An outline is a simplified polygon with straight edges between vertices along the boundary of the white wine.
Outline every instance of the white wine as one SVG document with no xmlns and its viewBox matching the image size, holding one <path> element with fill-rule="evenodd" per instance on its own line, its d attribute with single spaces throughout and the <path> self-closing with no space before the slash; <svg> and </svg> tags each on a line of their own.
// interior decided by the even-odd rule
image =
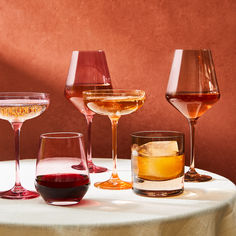
<svg viewBox="0 0 236 236">
<path fill-rule="evenodd" d="M 38 116 L 46 110 L 49 104 L 49 100 L 25 99 L 6 99 L 4 100 L 0 100 L 0 119 L 8 120 L 10 122 L 23 122 L 26 120 L 34 118 Z"/>
</svg>

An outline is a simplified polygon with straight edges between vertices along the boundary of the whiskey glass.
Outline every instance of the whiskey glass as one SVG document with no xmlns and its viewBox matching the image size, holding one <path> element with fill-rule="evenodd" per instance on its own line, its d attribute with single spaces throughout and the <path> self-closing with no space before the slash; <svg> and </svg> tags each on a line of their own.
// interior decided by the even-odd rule
<svg viewBox="0 0 236 236">
<path fill-rule="evenodd" d="M 188 119 L 190 130 L 190 169 L 185 175 L 185 181 L 198 181 L 196 182 L 208 181 L 212 179 L 212 177 L 207 175 L 202 175 L 196 172 L 195 167 L 195 127 L 198 119 L 218 101 L 220 97 L 220 93 L 215 72 L 211 51 L 206 49 L 198 50 L 186 50 L 180 49 L 175 51 L 166 94 L 166 100 Z"/>
<path fill-rule="evenodd" d="M 184 189 L 184 168 L 185 164 L 184 147 L 184 134 L 176 131 L 140 131 L 132 134 L 131 158 L 132 170 L 132 181 L 133 185 L 132 188 L 135 193 L 139 195 L 151 197 L 166 197 L 181 194 Z"/>
<path fill-rule="evenodd" d="M 98 173 L 102 172 L 107 171 L 107 168 L 98 166 L 95 165 L 92 160 L 92 150 L 91 133 L 92 123 L 93 117 L 95 113 L 87 108 L 84 103 L 82 95 L 83 91 L 90 90 L 98 90 L 106 88 L 112 88 L 111 81 L 106 59 L 105 52 L 101 50 L 96 51 L 73 51 L 67 79 L 64 91 L 65 97 L 85 116 L 87 123 L 87 156 L 88 166 L 90 173 Z M 79 165 L 77 168 L 80 169 Z"/>
<path fill-rule="evenodd" d="M 144 104 L 145 96 L 145 92 L 141 90 L 119 89 L 105 89 L 103 90 L 97 90 L 84 91 L 83 94 L 84 101 L 87 107 L 92 111 L 98 114 L 103 115 L 107 115 L 111 121 L 112 129 L 112 149 L 113 169 L 112 174 L 109 180 L 102 182 L 95 183 L 95 187 L 103 189 L 119 190 L 124 189 L 129 189 L 133 186 L 131 183 L 121 180 L 118 175 L 117 168 L 117 129 L 119 118 L 123 115 L 127 115 L 132 113 L 138 110 Z"/>
<path fill-rule="evenodd" d="M 35 118 L 41 114 L 48 108 L 49 104 L 49 94 L 44 93 L 26 92 L 0 92 L 0 119 L 6 120 L 10 122 L 14 132 L 15 146 L 15 170 L 16 174 L 15 179 L 15 184 L 13 188 L 7 191 L 0 192 L 0 197 L 8 199 L 29 199 L 34 198 L 39 196 L 38 192 L 26 190 L 21 184 L 20 177 L 20 133 L 23 122 L 29 119 Z"/>
</svg>

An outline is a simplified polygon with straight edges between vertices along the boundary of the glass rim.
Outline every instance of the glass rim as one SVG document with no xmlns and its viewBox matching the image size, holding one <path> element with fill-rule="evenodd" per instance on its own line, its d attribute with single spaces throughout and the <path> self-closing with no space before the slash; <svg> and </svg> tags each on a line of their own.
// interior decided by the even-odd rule
<svg viewBox="0 0 236 236">
<path fill-rule="evenodd" d="M 73 50 L 72 53 L 77 52 L 104 52 L 104 50 L 100 49 L 95 50 L 97 49 L 93 50 Z"/>
<path fill-rule="evenodd" d="M 205 48 L 200 48 L 198 49 L 175 49 L 175 51 L 206 51 L 211 52 L 211 49 Z"/>
<path fill-rule="evenodd" d="M 15 97 L 13 98 L 22 97 L 20 98 L 25 97 L 40 97 L 44 96 L 45 97 L 49 97 L 50 95 L 49 93 L 39 92 L 0 92 L 0 97 Z"/>
<path fill-rule="evenodd" d="M 61 131 L 63 132 L 54 132 L 44 133 L 40 135 L 40 138 L 55 139 L 62 139 L 77 138 L 82 138 L 84 135 L 82 133 L 74 132 L 65 132 Z M 59 135 L 62 134 L 60 135 L 65 134 L 64 136 L 57 136 L 55 135 Z M 65 135 L 67 134 L 68 136 Z"/>
<path fill-rule="evenodd" d="M 183 132 L 175 131 L 159 130 L 154 130 L 152 131 L 138 131 L 131 134 L 130 135 L 135 138 L 144 138 L 148 139 L 153 138 L 164 139 L 169 138 L 184 137 L 184 133 Z M 155 134 L 151 136 L 147 136 L 147 134 L 152 134 L 152 133 Z M 157 134 L 159 134 L 166 134 L 163 136 Z"/>
<path fill-rule="evenodd" d="M 140 93 L 144 95 L 145 95 L 145 91 L 137 89 L 100 89 L 98 90 L 89 90 L 83 91 L 83 95 L 98 94 L 103 94 L 103 93 L 107 95 L 110 94 L 117 95 L 115 94 L 130 93 L 135 93 L 140 94 Z"/>
</svg>

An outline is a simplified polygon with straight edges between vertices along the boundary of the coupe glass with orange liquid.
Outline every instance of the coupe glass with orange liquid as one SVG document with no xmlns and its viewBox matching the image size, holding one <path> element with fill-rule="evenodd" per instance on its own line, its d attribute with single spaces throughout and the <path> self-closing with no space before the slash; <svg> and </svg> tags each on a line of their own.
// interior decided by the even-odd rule
<svg viewBox="0 0 236 236">
<path fill-rule="evenodd" d="M 140 195 L 152 197 L 164 197 L 172 195 L 176 195 L 182 193 L 184 188 L 184 166 L 185 162 L 184 153 L 184 134 L 179 132 L 169 131 L 143 131 L 139 132 L 132 133 L 132 145 L 131 149 L 133 191 L 137 194 Z"/>
<path fill-rule="evenodd" d="M 199 182 L 211 180 L 213 177 L 206 175 L 202 175 L 196 172 L 195 167 L 195 126 L 199 117 L 203 115 L 208 110 L 220 99 L 220 93 L 216 77 L 211 51 L 206 49 L 200 50 L 184 50 L 180 49 L 175 51 L 174 57 L 166 93 L 166 100 L 188 119 L 190 130 L 190 169 L 185 175 L 185 181 L 195 181 Z"/>
<path fill-rule="evenodd" d="M 110 189 L 114 190 L 129 189 L 132 187 L 131 183 L 120 180 L 117 171 L 117 127 L 119 118 L 123 115 L 127 115 L 132 113 L 136 111 L 144 104 L 145 96 L 145 92 L 141 90 L 121 89 L 105 89 L 103 90 L 92 90 L 83 92 L 83 98 L 85 103 L 90 110 L 98 114 L 103 115 L 107 115 L 110 119 L 112 126 L 112 147 L 113 169 L 112 174 L 109 180 L 103 182 L 95 183 L 95 186 L 102 189 Z"/>
</svg>

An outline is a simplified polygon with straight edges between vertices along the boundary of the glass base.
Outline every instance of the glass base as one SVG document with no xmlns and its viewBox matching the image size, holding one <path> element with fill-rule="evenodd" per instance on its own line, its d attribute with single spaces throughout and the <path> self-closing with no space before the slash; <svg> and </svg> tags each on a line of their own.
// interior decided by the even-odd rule
<svg viewBox="0 0 236 236">
<path fill-rule="evenodd" d="M 142 190 L 134 188 L 133 189 L 133 190 L 137 195 L 149 197 L 162 197 L 175 196 L 180 194 L 183 193 L 184 190 L 182 189 L 180 189 L 167 191 L 160 190 L 162 191 L 156 191 Z"/>
<path fill-rule="evenodd" d="M 130 189 L 132 188 L 132 184 L 130 182 L 126 182 L 121 180 L 118 178 L 114 179 L 112 178 L 104 182 L 98 182 L 94 184 L 94 186 L 101 189 L 116 190 L 121 190 Z"/>
<path fill-rule="evenodd" d="M 57 206 L 70 206 L 75 205 L 80 203 L 80 201 L 46 201 L 47 204 Z"/>
<path fill-rule="evenodd" d="M 0 193 L 0 198 L 17 200 L 18 199 L 30 199 L 35 198 L 39 196 L 39 193 L 38 193 L 34 191 L 30 191 L 25 189 L 21 186 L 14 186 L 13 188 L 7 191 L 1 192 Z"/>
<path fill-rule="evenodd" d="M 165 197 L 172 196 L 180 194 L 184 191 L 184 177 L 183 175 L 177 178 L 170 179 L 166 180 L 152 180 L 144 179 L 134 175 L 133 178 L 133 190 L 136 194 L 149 197 Z"/>
<path fill-rule="evenodd" d="M 209 181 L 213 178 L 211 176 L 198 174 L 195 169 L 191 169 L 191 167 L 188 172 L 185 173 L 184 180 L 186 182 L 204 182 Z"/>
<path fill-rule="evenodd" d="M 90 163 L 88 166 L 89 172 L 92 173 L 99 173 L 106 172 L 108 169 L 104 167 L 96 166 L 96 165 L 92 163 L 92 166 Z"/>
<path fill-rule="evenodd" d="M 104 167 L 96 166 L 95 164 L 91 163 L 88 164 L 89 173 L 99 173 L 106 172 L 108 169 Z M 77 165 L 73 165 L 72 168 L 79 170 L 83 170 L 87 169 L 82 165 L 84 164 L 81 164 Z"/>
</svg>

